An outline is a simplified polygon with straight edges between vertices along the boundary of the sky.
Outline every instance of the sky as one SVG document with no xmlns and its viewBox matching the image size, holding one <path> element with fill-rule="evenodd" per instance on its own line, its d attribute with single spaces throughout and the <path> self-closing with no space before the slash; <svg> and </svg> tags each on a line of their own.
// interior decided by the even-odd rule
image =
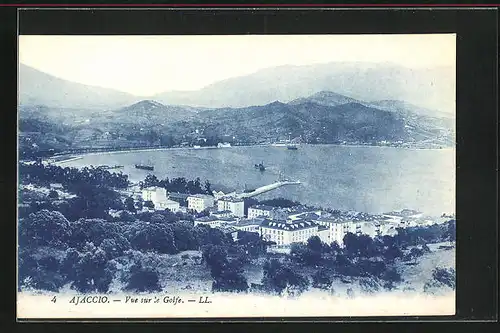
<svg viewBox="0 0 500 333">
<path fill-rule="evenodd" d="M 429 34 L 425 35 L 263 35 L 151 36 L 49 36 L 19 35 L 19 62 L 54 76 L 74 82 L 119 90 L 140 96 L 149 96 L 166 91 L 176 91 L 197 90 L 217 81 L 250 74 L 262 69 L 284 65 L 307 65 L 320 63 L 354 61 L 379 63 L 389 62 L 412 68 L 422 68 L 440 66 L 456 66 L 456 34 Z"/>
</svg>

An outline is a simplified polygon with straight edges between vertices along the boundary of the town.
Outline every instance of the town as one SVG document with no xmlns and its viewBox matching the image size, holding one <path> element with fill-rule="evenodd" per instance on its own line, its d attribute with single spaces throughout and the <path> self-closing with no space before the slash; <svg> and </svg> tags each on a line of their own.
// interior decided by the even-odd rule
<svg viewBox="0 0 500 333">
<path fill-rule="evenodd" d="M 283 198 L 258 200 L 253 197 L 282 186 L 300 186 L 300 182 L 281 179 L 274 183 L 257 188 L 240 191 L 197 179 L 173 178 L 159 179 L 150 174 L 137 183 L 131 182 L 126 174 L 113 172 L 97 167 L 72 168 L 35 162 L 19 164 L 20 181 L 18 202 L 20 258 L 19 281 L 22 290 L 58 290 L 69 288 L 82 292 L 152 291 L 167 290 L 173 292 L 190 289 L 202 292 L 260 292 L 283 295 L 290 292 L 297 295 L 311 288 L 352 295 L 352 290 L 371 292 L 381 289 L 420 290 L 432 293 L 454 287 L 454 270 L 432 264 L 421 282 L 412 282 L 412 269 L 418 261 L 446 254 L 446 263 L 453 259 L 455 216 L 446 214 L 434 217 L 409 209 L 376 214 L 310 206 Z"/>
<path fill-rule="evenodd" d="M 373 238 L 386 235 L 395 236 L 400 228 L 421 227 L 444 223 L 454 216 L 445 214 L 439 217 L 431 217 L 417 211 L 406 209 L 377 215 L 355 212 L 344 213 L 312 208 L 302 205 L 290 207 L 281 207 L 258 204 L 248 206 L 244 199 L 246 193 L 213 191 L 213 195 L 205 194 L 189 194 L 169 192 L 164 188 L 158 186 L 142 188 L 137 184 L 125 190 L 124 194 L 130 195 L 134 200 L 143 202 L 142 212 L 151 212 L 168 209 L 173 212 L 190 213 L 194 215 L 194 225 L 204 225 L 218 229 L 232 236 L 235 242 L 238 238 L 238 232 L 242 231 L 256 233 L 264 240 L 274 245 L 269 246 L 268 251 L 289 252 L 293 243 L 304 243 L 313 236 L 318 236 L 326 245 L 335 242 L 343 247 L 343 238 L 349 233 L 358 235 L 365 234 Z M 110 215 L 120 217 L 121 211 L 111 210 Z"/>
</svg>

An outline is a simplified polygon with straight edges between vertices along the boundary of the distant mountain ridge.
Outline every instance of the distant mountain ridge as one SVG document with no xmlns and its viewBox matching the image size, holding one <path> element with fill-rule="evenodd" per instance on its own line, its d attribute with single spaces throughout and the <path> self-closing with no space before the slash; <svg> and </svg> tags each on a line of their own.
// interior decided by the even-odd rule
<svg viewBox="0 0 500 333">
<path fill-rule="evenodd" d="M 455 107 L 455 70 L 449 66 L 429 69 L 410 69 L 388 63 L 379 64 L 359 63 L 349 63 L 345 62 L 302 66 L 282 66 L 261 70 L 253 74 L 232 78 L 214 83 L 196 91 L 178 91 L 166 92 L 147 97 L 141 97 L 109 89 L 84 85 L 60 79 L 27 66 L 20 63 L 19 82 L 19 96 L 21 105 L 39 105 L 62 108 L 83 109 L 115 109 L 128 106 L 145 99 L 153 100 L 166 105 L 186 106 L 207 108 L 244 107 L 269 104 L 275 101 L 300 103 L 302 97 L 318 94 L 317 98 L 322 99 L 321 92 L 333 93 L 355 100 L 374 102 L 385 100 L 405 101 L 424 109 L 446 111 L 442 113 L 454 115 Z M 395 108 L 394 106 L 377 105 L 381 108 Z"/>
<path fill-rule="evenodd" d="M 224 107 L 242 107 L 256 105 L 264 105 L 277 100 L 285 103 L 324 91 L 330 91 L 356 99 L 367 101 L 390 100 L 403 100 L 422 107 L 452 114 L 455 110 L 455 69 L 451 67 L 442 67 L 426 69 L 411 69 L 388 63 L 379 64 L 359 63 L 328 63 L 324 64 L 301 66 L 282 66 L 261 70 L 253 74 L 229 79 L 217 82 L 197 91 L 183 92 L 165 92 L 156 95 L 152 98 L 163 103 L 219 108 Z"/>
<path fill-rule="evenodd" d="M 123 92 L 111 89 L 104 88 L 86 85 L 69 81 L 56 77 L 20 63 L 19 68 L 19 104 L 32 106 L 36 105 L 62 108 L 85 109 L 110 109 L 128 105 L 141 100 L 142 98 Z"/>
</svg>

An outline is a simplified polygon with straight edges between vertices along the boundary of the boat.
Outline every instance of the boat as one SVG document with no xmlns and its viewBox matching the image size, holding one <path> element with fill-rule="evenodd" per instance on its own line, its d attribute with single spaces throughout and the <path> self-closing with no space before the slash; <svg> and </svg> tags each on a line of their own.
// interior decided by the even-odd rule
<svg viewBox="0 0 500 333">
<path fill-rule="evenodd" d="M 287 146 L 286 146 L 288 150 L 297 150 L 298 148 L 296 144 L 292 143 L 291 136 L 290 134 L 289 138 Z"/>
<path fill-rule="evenodd" d="M 125 167 L 122 165 L 118 165 L 110 166 L 106 165 L 102 165 L 97 168 L 99 168 L 104 170 L 117 169 Z"/>
<path fill-rule="evenodd" d="M 260 170 L 261 171 L 265 171 L 265 166 L 264 168 L 263 161 L 262 163 L 256 164 L 254 166 L 255 168 Z"/>
<path fill-rule="evenodd" d="M 146 164 L 140 163 L 142 164 L 135 164 L 135 168 L 137 169 L 148 170 L 152 170 L 150 171 L 154 170 L 154 165 L 153 167 L 152 163 Z"/>
</svg>

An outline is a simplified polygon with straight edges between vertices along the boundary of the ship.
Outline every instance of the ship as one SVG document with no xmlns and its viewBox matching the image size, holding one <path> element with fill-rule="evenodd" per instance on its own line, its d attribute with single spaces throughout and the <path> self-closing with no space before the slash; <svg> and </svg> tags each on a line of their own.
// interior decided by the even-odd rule
<svg viewBox="0 0 500 333">
<path fill-rule="evenodd" d="M 136 169 L 149 170 L 151 171 L 154 170 L 154 166 L 150 163 L 146 164 L 141 163 L 139 164 L 135 164 L 135 167 Z"/>
<path fill-rule="evenodd" d="M 264 162 L 257 164 L 254 165 L 254 166 L 257 170 L 258 168 L 260 172 L 265 171 L 265 167 L 263 163 Z"/>
</svg>

